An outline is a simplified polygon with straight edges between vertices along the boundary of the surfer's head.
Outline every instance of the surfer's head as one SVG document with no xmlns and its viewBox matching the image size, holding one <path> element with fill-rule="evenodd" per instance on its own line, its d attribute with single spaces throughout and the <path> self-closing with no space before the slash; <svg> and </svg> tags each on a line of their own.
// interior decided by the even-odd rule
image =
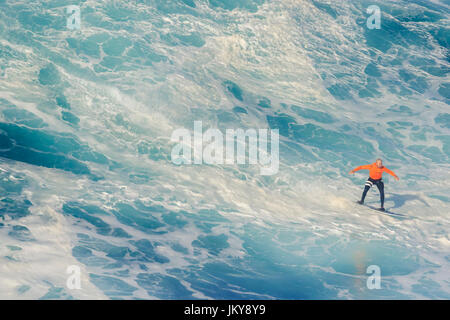
<svg viewBox="0 0 450 320">
<path fill-rule="evenodd" d="M 383 167 L 382 160 L 383 159 L 379 158 L 377 160 L 376 158 L 376 163 L 379 168 Z"/>
</svg>

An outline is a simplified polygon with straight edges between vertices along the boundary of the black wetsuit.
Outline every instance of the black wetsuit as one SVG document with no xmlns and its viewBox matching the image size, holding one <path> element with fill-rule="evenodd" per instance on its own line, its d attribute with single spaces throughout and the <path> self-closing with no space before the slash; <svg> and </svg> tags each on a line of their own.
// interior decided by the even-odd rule
<svg viewBox="0 0 450 320">
<path fill-rule="evenodd" d="M 364 203 L 364 200 L 370 188 L 375 184 L 377 187 L 380 193 L 381 208 L 384 208 L 384 184 L 382 180 L 383 179 L 373 179 L 369 177 L 365 184 L 365 187 L 362 195 L 361 202 L 362 203 Z"/>
</svg>

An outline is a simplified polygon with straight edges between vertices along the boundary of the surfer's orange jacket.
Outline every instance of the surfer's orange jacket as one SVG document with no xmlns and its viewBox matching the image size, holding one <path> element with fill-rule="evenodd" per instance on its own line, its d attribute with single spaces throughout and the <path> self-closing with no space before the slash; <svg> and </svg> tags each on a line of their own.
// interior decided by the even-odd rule
<svg viewBox="0 0 450 320">
<path fill-rule="evenodd" d="M 376 161 L 375 163 L 367 165 L 363 165 L 356 168 L 351 171 L 353 172 L 364 169 L 369 170 L 369 177 L 373 179 L 377 180 L 382 178 L 382 173 L 385 172 L 397 178 L 398 178 L 396 174 L 394 172 L 387 168 L 383 166 L 380 168 L 377 166 Z"/>
</svg>

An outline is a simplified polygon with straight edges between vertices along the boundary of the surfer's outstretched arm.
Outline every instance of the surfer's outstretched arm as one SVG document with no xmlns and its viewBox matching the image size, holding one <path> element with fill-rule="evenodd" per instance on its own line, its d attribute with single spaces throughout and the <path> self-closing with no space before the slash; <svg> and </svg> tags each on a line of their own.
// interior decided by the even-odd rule
<svg viewBox="0 0 450 320">
<path fill-rule="evenodd" d="M 350 174 L 352 174 L 357 171 L 365 169 L 366 170 L 370 170 L 371 165 L 361 165 L 363 166 L 359 166 L 354 169 L 350 171 Z"/>
<path fill-rule="evenodd" d="M 398 176 L 391 170 L 385 167 L 384 166 L 383 171 L 386 172 L 391 175 L 397 180 L 399 180 Z"/>
</svg>

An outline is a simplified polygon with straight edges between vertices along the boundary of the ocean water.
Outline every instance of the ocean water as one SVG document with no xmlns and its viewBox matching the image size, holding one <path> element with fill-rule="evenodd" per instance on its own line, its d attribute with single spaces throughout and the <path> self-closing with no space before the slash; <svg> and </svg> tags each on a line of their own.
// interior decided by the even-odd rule
<svg viewBox="0 0 450 320">
<path fill-rule="evenodd" d="M 371 1 L 359 0 L 187 0 L 73 1 L 80 9 L 79 20 L 67 11 L 68 1 L 0 0 L 0 299 L 450 299 L 450 165 L 450 51 L 450 0 Z M 260 175 L 257 165 L 176 165 L 171 161 L 172 131 L 181 128 L 193 129 L 194 121 L 202 121 L 204 129 L 266 128 L 279 130 L 279 172 L 270 176 Z M 358 165 L 371 163 L 378 157 L 400 177 L 400 182 L 385 176 L 386 207 L 402 216 L 392 217 L 356 205 L 368 173 L 347 174 Z M 367 8 L 375 3 L 381 10 L 380 28 L 369 29 Z M 370 266 L 380 267 L 380 289 L 369 289 Z M 76 289 L 67 284 L 73 267 L 78 268 L 81 284 Z M 367 203 L 378 206 L 378 192 L 375 188 L 367 195 Z"/>
</svg>

